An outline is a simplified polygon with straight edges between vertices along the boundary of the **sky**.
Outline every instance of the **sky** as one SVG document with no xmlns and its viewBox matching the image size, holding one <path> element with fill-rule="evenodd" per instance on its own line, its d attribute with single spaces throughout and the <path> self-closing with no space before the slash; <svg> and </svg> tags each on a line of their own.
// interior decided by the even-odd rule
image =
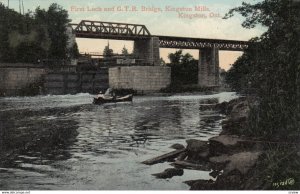
<svg viewBox="0 0 300 194">
<path fill-rule="evenodd" d="M 243 2 L 240 0 L 84 0 L 23 0 L 25 12 L 28 10 L 33 10 L 38 6 L 47 9 L 51 3 L 56 3 L 60 5 L 65 9 L 69 11 L 69 16 L 73 23 L 78 23 L 82 20 L 89 20 L 114 22 L 140 24 L 144 24 L 148 29 L 152 35 L 180 36 L 183 37 L 206 38 L 237 40 L 248 40 L 253 37 L 261 35 L 266 29 L 259 27 L 252 29 L 245 29 L 240 25 L 244 19 L 238 15 L 226 20 L 222 19 L 229 9 L 239 6 Z M 102 52 L 104 48 L 107 44 L 108 40 L 84 39 L 77 38 L 77 42 L 79 47 L 80 52 Z M 220 67 L 227 70 L 230 66 L 238 57 L 242 55 L 242 52 L 230 51 L 220 51 Z M 120 53 L 124 46 L 131 52 L 133 48 L 133 42 L 129 41 L 109 40 L 109 45 L 116 53 Z M 175 49 L 160 49 L 160 54 L 163 59 L 168 62 L 168 54 L 175 51 Z M 10 7 L 18 11 L 19 9 L 19 0 L 10 0 Z M 199 58 L 199 52 L 196 50 L 184 50 L 184 53 L 189 52 L 197 59 Z M 256 3 L 262 0 L 242 0 L 248 3 Z M 8 0 L 0 0 L 1 3 L 7 4 Z M 197 18 L 189 18 L 194 14 L 198 14 Z M 195 11 L 195 7 L 199 7 L 201 11 Z M 182 9 L 178 11 L 172 11 L 172 9 Z M 126 12 L 126 5 L 128 7 Z"/>
</svg>

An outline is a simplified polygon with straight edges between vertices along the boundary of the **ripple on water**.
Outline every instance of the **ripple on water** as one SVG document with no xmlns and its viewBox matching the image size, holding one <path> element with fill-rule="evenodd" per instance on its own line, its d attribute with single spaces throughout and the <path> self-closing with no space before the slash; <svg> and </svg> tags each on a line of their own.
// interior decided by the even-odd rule
<svg viewBox="0 0 300 194">
<path fill-rule="evenodd" d="M 2 135 L 0 141 L 6 141 L 5 148 L 8 152 L 12 149 L 16 150 L 15 155 L 5 158 L 0 168 L 1 176 L 1 186 L 5 189 L 119 189 L 189 189 L 182 181 L 194 179 L 210 179 L 209 171 L 184 170 L 184 175 L 165 180 L 157 180 L 152 174 L 170 168 L 169 163 L 163 163 L 151 166 L 141 165 L 142 161 L 170 151 L 170 145 L 177 143 L 186 144 L 185 140 L 191 138 L 205 140 L 219 134 L 221 130 L 220 124 L 225 117 L 212 110 L 200 110 L 200 106 L 229 100 L 236 97 L 234 93 L 220 93 L 222 94 L 203 96 L 199 95 L 160 97 L 135 97 L 132 103 L 108 104 L 101 106 L 95 106 L 91 104 L 92 95 L 87 94 L 56 96 L 43 96 L 23 98 L 0 98 L 0 106 L 4 108 L 0 112 L 1 118 L 15 117 L 16 119 L 0 120 L 0 126 L 4 126 L 5 139 Z"/>
</svg>

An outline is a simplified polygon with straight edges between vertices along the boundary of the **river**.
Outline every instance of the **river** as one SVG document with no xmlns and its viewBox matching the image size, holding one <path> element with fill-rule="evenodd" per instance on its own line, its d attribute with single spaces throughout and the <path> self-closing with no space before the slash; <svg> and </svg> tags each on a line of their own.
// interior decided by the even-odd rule
<svg viewBox="0 0 300 194">
<path fill-rule="evenodd" d="M 170 179 L 158 179 L 151 175 L 171 167 L 169 162 L 148 166 L 140 162 L 173 150 L 169 147 L 177 142 L 186 145 L 186 139 L 195 139 L 206 140 L 219 134 L 221 130 L 220 124 L 225 116 L 212 110 L 200 111 L 200 105 L 228 101 L 236 97 L 235 93 L 226 92 L 212 95 L 174 95 L 166 97 L 151 97 L 147 96 L 135 97 L 132 103 L 125 103 L 98 105 L 92 105 L 92 95 L 88 94 L 26 97 L 20 97 L 0 98 L 0 155 L 1 159 L 0 166 L 0 190 L 134 190 L 186 190 L 190 188 L 183 181 L 198 179 L 210 179 L 209 171 L 185 170 L 183 176 L 176 176 Z"/>
</svg>

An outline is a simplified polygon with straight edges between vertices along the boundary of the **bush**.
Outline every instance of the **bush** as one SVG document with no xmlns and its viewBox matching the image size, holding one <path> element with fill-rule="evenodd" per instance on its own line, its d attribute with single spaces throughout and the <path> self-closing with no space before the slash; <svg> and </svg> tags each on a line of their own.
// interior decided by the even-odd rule
<svg viewBox="0 0 300 194">
<path fill-rule="evenodd" d="M 299 190 L 300 186 L 300 181 L 299 177 L 300 171 L 299 167 L 300 165 L 300 159 L 297 146 L 292 144 L 273 144 L 271 143 L 266 150 L 267 150 L 261 157 L 256 167 L 250 175 L 252 179 L 254 186 L 262 185 L 260 189 L 285 190 Z M 256 181 L 253 181 L 254 177 Z"/>
<path fill-rule="evenodd" d="M 300 67 L 299 63 L 300 59 L 300 29 L 295 26 L 300 26 L 299 14 L 300 2 L 289 0 L 265 0 L 253 5 L 245 3 L 241 6 L 230 10 L 227 16 L 231 17 L 234 12 L 240 13 L 247 18 L 242 25 L 247 28 L 251 28 L 259 24 L 261 24 L 269 29 L 261 36 L 252 40 L 248 48 L 244 53 L 242 57 L 234 64 L 226 79 L 233 88 L 240 92 L 245 92 L 256 97 L 259 103 L 258 107 L 252 109 L 250 113 L 249 128 L 244 132 L 253 136 L 264 137 L 270 139 L 288 139 L 292 141 L 297 139 L 300 135 Z"/>
</svg>

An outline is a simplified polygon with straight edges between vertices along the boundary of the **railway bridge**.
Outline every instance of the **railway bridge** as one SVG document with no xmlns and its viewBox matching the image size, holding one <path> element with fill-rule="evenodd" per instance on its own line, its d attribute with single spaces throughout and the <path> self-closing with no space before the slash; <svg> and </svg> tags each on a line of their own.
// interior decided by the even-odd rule
<svg viewBox="0 0 300 194">
<path fill-rule="evenodd" d="M 248 42 L 246 41 L 215 39 L 196 38 L 182 37 L 166 36 L 156 35 L 152 35 L 145 25 L 97 21 L 83 20 L 77 24 L 70 24 L 76 37 L 81 38 L 104 39 L 129 40 L 134 41 L 134 49 L 133 53 L 137 58 L 142 59 L 150 66 L 160 66 L 160 57 L 159 48 L 195 49 L 199 50 L 198 86 L 219 86 L 219 50 L 242 51 L 248 47 Z"/>
</svg>

